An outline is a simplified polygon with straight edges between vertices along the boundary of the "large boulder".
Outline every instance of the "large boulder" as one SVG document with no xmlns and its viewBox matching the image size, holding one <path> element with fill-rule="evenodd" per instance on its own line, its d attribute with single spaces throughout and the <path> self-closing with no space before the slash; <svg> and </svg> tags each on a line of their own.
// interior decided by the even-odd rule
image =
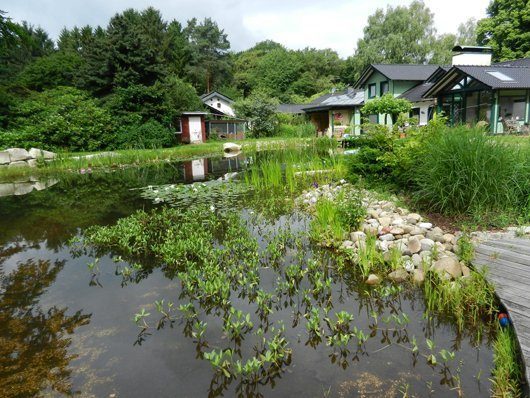
<svg viewBox="0 0 530 398">
<path fill-rule="evenodd" d="M 457 278 L 462 276 L 462 268 L 457 258 L 451 257 L 443 257 L 435 262 L 432 267 L 433 270 L 441 274 L 449 274 L 453 278 Z"/>
<path fill-rule="evenodd" d="M 1 184 L 0 185 L 0 197 L 6 196 L 10 196 L 14 195 L 15 191 L 15 188 L 13 183 L 3 183 Z"/>
<path fill-rule="evenodd" d="M 0 151 L 0 165 L 2 165 L 9 164 L 11 160 L 10 161 L 10 156 L 9 152 L 5 151 Z"/>
<path fill-rule="evenodd" d="M 14 195 L 20 196 L 21 195 L 25 195 L 31 192 L 34 188 L 32 183 L 30 182 L 23 182 L 21 183 L 15 183 L 14 186 Z"/>
<path fill-rule="evenodd" d="M 19 167 L 29 167 L 28 163 L 25 161 L 13 161 L 15 162 L 11 162 L 9 165 L 10 168 Z"/>
<path fill-rule="evenodd" d="M 28 153 L 32 158 L 37 159 L 41 158 L 46 160 L 50 160 L 56 158 L 56 154 L 52 152 L 39 149 L 35 148 L 31 148 Z"/>
<path fill-rule="evenodd" d="M 237 152 L 241 151 L 242 146 L 234 143 L 227 142 L 229 143 L 223 143 L 223 151 L 226 152 Z"/>
<path fill-rule="evenodd" d="M 27 150 L 26 150 L 22 148 L 11 148 L 6 150 L 9 154 L 11 162 L 24 161 L 31 158 L 31 157 Z"/>
</svg>

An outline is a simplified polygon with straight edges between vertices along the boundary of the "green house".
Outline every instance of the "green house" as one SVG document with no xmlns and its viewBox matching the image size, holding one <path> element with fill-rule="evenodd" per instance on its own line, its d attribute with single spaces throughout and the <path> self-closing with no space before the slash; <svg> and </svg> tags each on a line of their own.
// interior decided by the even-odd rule
<svg viewBox="0 0 530 398">
<path fill-rule="evenodd" d="M 396 97 L 405 98 L 411 100 L 413 107 L 412 115 L 417 117 L 420 125 L 426 124 L 432 115 L 434 108 L 434 98 L 424 98 L 423 94 L 429 88 L 431 83 L 445 73 L 444 69 L 438 65 L 392 64 L 372 64 L 365 69 L 358 81 L 354 84 L 354 88 L 360 89 L 364 90 L 365 102 L 381 96 L 387 93 L 391 93 Z M 384 124 L 385 119 L 383 115 L 364 115 L 372 123 L 379 123 Z M 390 124 L 390 117 L 388 121 Z"/>
<path fill-rule="evenodd" d="M 530 58 L 516 60 L 486 65 L 455 65 L 437 82 L 425 92 L 424 97 L 435 97 L 437 110 L 448 117 L 451 126 L 462 124 L 472 125 L 480 122 L 489 127 L 490 132 L 495 134 L 506 133 L 530 132 Z"/>
</svg>

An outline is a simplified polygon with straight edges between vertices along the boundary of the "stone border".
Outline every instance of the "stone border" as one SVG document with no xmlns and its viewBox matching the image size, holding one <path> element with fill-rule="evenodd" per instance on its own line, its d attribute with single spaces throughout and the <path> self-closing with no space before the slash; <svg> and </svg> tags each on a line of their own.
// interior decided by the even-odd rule
<svg viewBox="0 0 530 398">
<path fill-rule="evenodd" d="M 50 161 L 56 158 L 56 154 L 55 153 L 35 148 L 32 148 L 28 151 L 22 148 L 10 148 L 0 152 L 0 167 L 36 167 L 38 163 L 38 160 Z"/>
</svg>

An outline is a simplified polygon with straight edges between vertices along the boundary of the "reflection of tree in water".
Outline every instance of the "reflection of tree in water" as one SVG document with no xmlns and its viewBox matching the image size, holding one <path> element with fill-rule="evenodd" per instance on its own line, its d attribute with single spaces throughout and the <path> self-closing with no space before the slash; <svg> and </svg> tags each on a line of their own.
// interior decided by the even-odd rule
<svg viewBox="0 0 530 398">
<path fill-rule="evenodd" d="M 59 261 L 52 263 L 48 260 L 30 261 L 18 265 L 18 268 L 7 276 L 0 269 L 0 389 L 3 397 L 24 397 L 33 396 L 46 389 L 68 394 L 71 390 L 69 362 L 76 356 L 67 354 L 72 340 L 66 335 L 73 333 L 76 328 L 89 323 L 90 315 L 84 315 L 79 311 L 70 316 L 66 314 L 68 308 L 53 307 L 46 311 L 39 307 L 38 302 L 39 298 L 54 281 L 65 264 Z M 6 253 L 0 251 L 0 264 L 2 263 Z"/>
</svg>

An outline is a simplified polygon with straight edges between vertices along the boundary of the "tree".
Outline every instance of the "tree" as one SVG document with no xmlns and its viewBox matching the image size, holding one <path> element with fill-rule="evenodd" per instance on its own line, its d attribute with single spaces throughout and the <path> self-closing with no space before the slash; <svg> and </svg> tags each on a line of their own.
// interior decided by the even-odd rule
<svg viewBox="0 0 530 398">
<path fill-rule="evenodd" d="M 371 63 L 427 63 L 432 56 L 431 52 L 436 38 L 433 15 L 422 1 L 415 0 L 408 6 L 387 7 L 386 11 L 379 8 L 368 20 L 368 24 L 364 29 L 364 35 L 357 43 L 355 54 L 348 60 L 346 69 L 343 78 L 350 82 L 357 80 L 364 69 Z"/>
<path fill-rule="evenodd" d="M 477 29 L 478 41 L 480 45 L 492 46 L 494 59 L 500 61 L 522 58 L 530 56 L 530 0 L 492 0 L 487 9 L 487 13 L 488 17 L 479 21 Z"/>
<path fill-rule="evenodd" d="M 397 122 L 398 116 L 403 113 L 410 113 L 411 109 L 411 104 L 408 100 L 399 98 L 395 98 L 391 93 L 387 93 L 381 97 L 376 98 L 367 102 L 366 103 L 361 110 L 364 115 L 385 114 L 385 125 L 387 115 L 391 115 L 391 120 L 393 124 Z"/>
<path fill-rule="evenodd" d="M 274 99 L 265 94 L 257 92 L 247 98 L 242 100 L 236 101 L 234 108 L 237 116 L 248 120 L 253 136 L 258 137 L 269 136 L 273 135 L 276 130 L 277 122 L 276 113 L 278 102 Z"/>
<path fill-rule="evenodd" d="M 189 20 L 187 26 L 184 30 L 190 46 L 190 60 L 186 69 L 188 78 L 199 92 L 204 91 L 209 92 L 216 87 L 220 86 L 223 82 L 231 77 L 230 69 L 229 56 L 230 43 L 224 30 L 220 29 L 215 21 L 209 18 L 205 18 L 202 23 L 198 23 L 196 18 Z"/>
<path fill-rule="evenodd" d="M 73 52 L 57 52 L 50 55 L 39 58 L 25 67 L 23 71 L 18 75 L 17 82 L 19 85 L 32 90 L 40 90 L 62 86 L 73 85 L 74 78 L 82 64 L 82 60 L 80 56 Z"/>
</svg>

